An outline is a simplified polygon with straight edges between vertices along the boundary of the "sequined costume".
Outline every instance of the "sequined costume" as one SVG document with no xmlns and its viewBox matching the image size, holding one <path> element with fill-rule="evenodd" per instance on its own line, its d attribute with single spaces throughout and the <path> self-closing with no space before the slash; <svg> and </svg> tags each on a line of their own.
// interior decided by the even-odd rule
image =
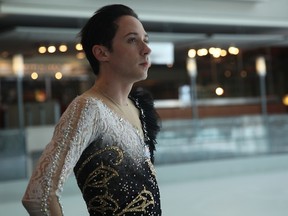
<svg viewBox="0 0 288 216">
<path fill-rule="evenodd" d="M 51 200 L 59 199 L 65 181 L 73 169 L 80 189 L 87 206 L 90 215 L 115 215 L 119 216 L 142 215 L 151 215 L 156 216 L 161 215 L 160 196 L 153 165 L 153 152 L 155 148 L 155 140 L 159 127 L 157 123 L 157 116 L 152 102 L 146 94 L 139 92 L 129 97 L 140 111 L 140 117 L 144 134 L 144 139 L 140 134 L 129 122 L 120 117 L 110 109 L 100 100 L 96 98 L 79 96 L 69 105 L 56 127 L 51 141 L 46 147 L 31 178 L 23 200 L 31 206 L 33 212 L 42 212 L 38 215 L 50 215 L 49 205 Z"/>
</svg>

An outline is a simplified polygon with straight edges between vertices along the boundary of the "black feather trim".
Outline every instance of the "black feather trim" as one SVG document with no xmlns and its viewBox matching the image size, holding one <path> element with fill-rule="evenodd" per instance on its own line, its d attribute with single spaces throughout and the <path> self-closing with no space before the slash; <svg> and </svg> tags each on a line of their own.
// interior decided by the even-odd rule
<svg viewBox="0 0 288 216">
<path fill-rule="evenodd" d="M 145 144 L 148 145 L 150 151 L 151 159 L 152 163 L 154 163 L 154 152 L 156 149 L 155 145 L 157 144 L 156 138 L 158 133 L 160 130 L 160 119 L 154 107 L 154 104 L 152 96 L 148 91 L 142 89 L 140 90 L 136 90 L 132 92 L 131 92 L 130 96 L 129 96 L 132 101 L 134 101 L 135 105 L 140 111 L 140 118 L 142 125 L 144 136 Z"/>
</svg>

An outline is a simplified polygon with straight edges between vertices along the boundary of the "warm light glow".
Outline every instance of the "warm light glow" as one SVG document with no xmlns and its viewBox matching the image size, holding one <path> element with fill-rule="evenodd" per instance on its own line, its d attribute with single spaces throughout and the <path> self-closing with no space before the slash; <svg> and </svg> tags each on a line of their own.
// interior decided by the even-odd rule
<svg viewBox="0 0 288 216">
<path fill-rule="evenodd" d="M 197 50 L 197 55 L 200 56 L 206 56 L 208 54 L 208 50 L 204 48 Z"/>
<path fill-rule="evenodd" d="M 288 106 L 288 94 L 286 95 L 282 98 L 282 101 L 285 106 Z"/>
<path fill-rule="evenodd" d="M 13 56 L 12 61 L 12 67 L 14 74 L 18 76 L 19 77 L 23 77 L 24 75 L 24 60 L 23 55 L 19 54 L 17 54 Z"/>
<path fill-rule="evenodd" d="M 217 87 L 215 91 L 216 95 L 220 96 L 224 94 L 224 89 L 220 87 Z"/>
<path fill-rule="evenodd" d="M 85 53 L 84 52 L 80 52 L 76 54 L 76 58 L 79 59 L 84 59 L 85 57 Z"/>
<path fill-rule="evenodd" d="M 228 48 L 228 52 L 232 55 L 236 55 L 239 54 L 239 49 L 236 47 L 235 47 L 232 46 Z"/>
<path fill-rule="evenodd" d="M 77 49 L 75 50 L 82 51 L 83 49 L 82 44 L 81 43 L 77 43 L 75 47 Z"/>
<path fill-rule="evenodd" d="M 35 98 L 37 102 L 44 102 L 46 99 L 46 93 L 44 91 L 40 90 L 36 90 L 35 93 Z"/>
<path fill-rule="evenodd" d="M 197 68 L 196 59 L 194 58 L 187 58 L 186 66 L 188 73 L 191 77 L 193 77 L 197 76 Z"/>
<path fill-rule="evenodd" d="M 211 47 L 210 49 L 209 47 L 209 54 L 213 55 L 214 52 L 216 48 L 215 47 Z"/>
<path fill-rule="evenodd" d="M 63 76 L 61 72 L 56 72 L 55 74 L 55 78 L 59 80 L 62 79 Z"/>
<path fill-rule="evenodd" d="M 188 52 L 188 57 L 190 58 L 194 58 L 196 55 L 196 50 L 194 49 L 190 49 Z"/>
<path fill-rule="evenodd" d="M 219 48 L 218 48 L 213 47 L 209 48 L 209 54 L 210 54 L 215 58 L 219 58 L 220 56 L 223 57 L 227 55 L 227 51 L 223 49 Z"/>
<path fill-rule="evenodd" d="M 222 56 L 220 57 L 225 57 L 227 55 L 227 51 L 223 49 L 222 48 L 220 55 Z"/>
<path fill-rule="evenodd" d="M 214 58 L 219 58 L 221 55 L 221 48 L 216 48 L 214 49 L 212 54 Z"/>
<path fill-rule="evenodd" d="M 256 72 L 257 72 L 259 76 L 265 76 L 266 74 L 266 66 L 265 59 L 262 55 L 262 57 L 258 57 L 256 60 Z"/>
<path fill-rule="evenodd" d="M 56 51 L 56 47 L 54 46 L 49 46 L 47 50 L 48 50 L 49 53 L 54 53 Z"/>
<path fill-rule="evenodd" d="M 60 45 L 59 47 L 59 51 L 62 52 L 66 52 L 68 49 L 69 48 L 65 45 Z"/>
<path fill-rule="evenodd" d="M 247 72 L 244 70 L 243 69 L 240 73 L 240 76 L 243 78 L 247 77 Z"/>
<path fill-rule="evenodd" d="M 38 73 L 37 72 L 33 72 L 31 75 L 31 78 L 34 80 L 38 79 Z"/>
<path fill-rule="evenodd" d="M 224 72 L 225 77 L 231 77 L 232 73 L 231 75 L 231 71 L 227 70 Z"/>
<path fill-rule="evenodd" d="M 47 50 L 45 46 L 41 46 L 38 48 L 38 52 L 41 54 L 47 53 L 46 52 Z"/>
</svg>

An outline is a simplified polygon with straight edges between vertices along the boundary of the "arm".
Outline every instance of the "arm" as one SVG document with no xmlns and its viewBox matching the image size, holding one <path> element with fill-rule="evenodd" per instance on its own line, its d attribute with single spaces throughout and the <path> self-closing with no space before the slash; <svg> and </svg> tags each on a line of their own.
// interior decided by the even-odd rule
<svg viewBox="0 0 288 216">
<path fill-rule="evenodd" d="M 95 127 L 96 120 L 95 122 L 97 108 L 94 107 L 85 99 L 78 97 L 69 106 L 61 118 L 55 129 L 52 139 L 43 152 L 31 177 L 22 201 L 23 205 L 31 216 L 48 215 L 58 216 L 63 215 L 61 206 L 59 200 L 63 187 L 65 181 L 72 171 L 82 152 L 93 139 L 94 135 L 93 134 Z"/>
</svg>

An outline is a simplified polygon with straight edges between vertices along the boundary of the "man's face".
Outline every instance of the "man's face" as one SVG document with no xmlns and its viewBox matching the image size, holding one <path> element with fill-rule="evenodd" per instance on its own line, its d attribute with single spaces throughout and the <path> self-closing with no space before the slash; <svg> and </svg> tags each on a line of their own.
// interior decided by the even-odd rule
<svg viewBox="0 0 288 216">
<path fill-rule="evenodd" d="M 150 61 L 149 56 L 152 50 L 147 46 L 148 40 L 148 36 L 146 32 L 143 27 L 142 23 L 137 19 L 131 16 L 121 16 L 116 22 L 118 28 L 116 33 L 112 41 L 112 50 L 109 54 L 109 63 L 111 68 L 115 73 L 116 75 L 121 77 L 128 82 L 134 82 L 142 80 L 147 78 L 147 72 L 150 65 Z"/>
</svg>

